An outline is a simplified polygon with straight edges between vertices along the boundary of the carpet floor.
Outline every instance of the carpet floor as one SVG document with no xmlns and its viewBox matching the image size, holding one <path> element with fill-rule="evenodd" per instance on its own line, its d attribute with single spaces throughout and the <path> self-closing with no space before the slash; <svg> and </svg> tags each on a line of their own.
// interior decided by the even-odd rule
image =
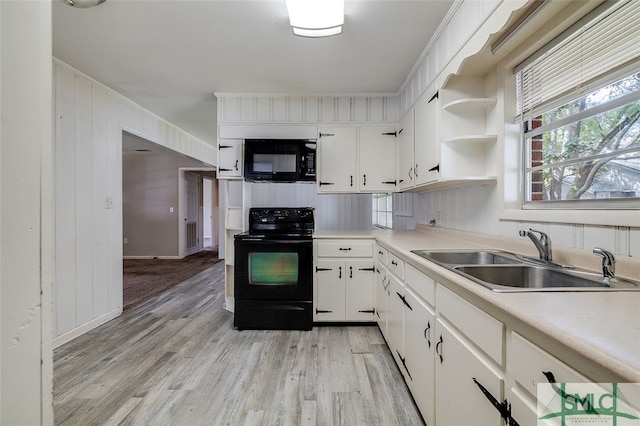
<svg viewBox="0 0 640 426">
<path fill-rule="evenodd" d="M 181 259 L 123 259 L 123 309 L 125 310 L 142 303 L 150 298 L 163 292 L 208 268 L 220 261 L 217 251 L 209 251 L 205 250 Z"/>
</svg>

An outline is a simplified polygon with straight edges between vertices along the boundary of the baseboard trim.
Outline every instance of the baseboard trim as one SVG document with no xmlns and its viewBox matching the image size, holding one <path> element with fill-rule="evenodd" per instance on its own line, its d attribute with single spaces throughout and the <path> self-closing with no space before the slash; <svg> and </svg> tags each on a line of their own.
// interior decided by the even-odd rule
<svg viewBox="0 0 640 426">
<path fill-rule="evenodd" d="M 156 259 L 181 259 L 184 257 L 176 256 L 123 256 L 123 259 L 130 259 L 134 260 L 139 259 L 147 260 Z"/>
<path fill-rule="evenodd" d="M 223 308 L 224 309 L 230 312 L 235 312 L 235 298 L 225 297 L 225 302 Z"/>
<path fill-rule="evenodd" d="M 76 338 L 101 325 L 119 316 L 123 311 L 121 306 L 117 309 L 109 312 L 103 315 L 77 327 L 59 336 L 53 338 L 52 345 L 54 349 Z"/>
</svg>

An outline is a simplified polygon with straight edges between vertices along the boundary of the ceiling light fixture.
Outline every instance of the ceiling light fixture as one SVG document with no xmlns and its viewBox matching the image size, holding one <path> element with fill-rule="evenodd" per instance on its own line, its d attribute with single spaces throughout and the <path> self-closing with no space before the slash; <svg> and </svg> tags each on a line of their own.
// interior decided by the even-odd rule
<svg viewBox="0 0 640 426">
<path fill-rule="evenodd" d="M 294 35 L 306 37 L 324 37 L 341 34 L 344 21 L 344 0 L 286 0 L 290 23 Z"/>
<path fill-rule="evenodd" d="M 105 2 L 107 0 L 60 0 L 64 3 L 73 7 L 78 8 L 87 8 L 99 5 Z"/>
</svg>

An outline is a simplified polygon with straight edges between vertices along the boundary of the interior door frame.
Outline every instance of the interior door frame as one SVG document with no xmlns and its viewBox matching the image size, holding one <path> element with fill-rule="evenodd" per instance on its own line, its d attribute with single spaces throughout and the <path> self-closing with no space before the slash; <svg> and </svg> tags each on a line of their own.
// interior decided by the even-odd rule
<svg viewBox="0 0 640 426">
<path fill-rule="evenodd" d="M 178 213 L 177 217 L 178 223 L 178 241 L 179 243 L 178 250 L 180 258 L 186 257 L 186 235 L 184 223 L 184 218 L 186 214 L 186 208 L 187 196 L 185 192 L 185 173 L 193 173 L 198 174 L 199 172 L 210 171 L 215 171 L 215 168 L 180 167 L 179 169 L 178 180 Z M 197 230 L 198 240 L 198 251 L 202 250 L 202 223 L 203 219 L 202 214 L 202 207 L 203 197 L 202 192 L 203 188 L 202 181 L 203 178 L 200 174 L 200 180 L 198 200 Z"/>
</svg>

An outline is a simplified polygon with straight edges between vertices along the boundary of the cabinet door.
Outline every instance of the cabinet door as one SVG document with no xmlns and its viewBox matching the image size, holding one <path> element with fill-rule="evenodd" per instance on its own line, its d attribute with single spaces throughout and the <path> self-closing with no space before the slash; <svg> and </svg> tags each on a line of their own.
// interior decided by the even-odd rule
<svg viewBox="0 0 640 426">
<path fill-rule="evenodd" d="M 344 321 L 345 315 L 345 262 L 342 260 L 318 259 L 316 262 L 316 292 L 314 302 L 315 307 L 314 314 L 315 321 Z"/>
<path fill-rule="evenodd" d="M 239 139 L 223 139 L 219 141 L 218 165 L 217 178 L 242 177 L 243 173 L 243 141 Z"/>
<path fill-rule="evenodd" d="M 481 357 L 474 353 L 467 343 L 454 333 L 438 319 L 436 325 L 436 387 L 437 391 L 436 400 L 436 419 L 435 424 L 439 426 L 452 426 L 469 425 L 498 426 L 503 424 L 501 416 L 474 381 L 475 378 L 497 401 L 501 402 L 505 399 L 502 392 L 503 382 L 501 378 L 494 373 Z"/>
<path fill-rule="evenodd" d="M 374 310 L 373 291 L 374 275 L 375 271 L 372 259 L 354 259 L 346 261 L 346 267 L 345 272 L 346 280 L 345 289 L 346 295 L 345 299 L 346 307 L 346 314 L 345 319 L 348 321 L 366 321 L 370 322 L 374 320 Z"/>
<path fill-rule="evenodd" d="M 359 157 L 358 188 L 360 192 L 382 192 L 386 193 L 395 191 L 397 187 L 396 174 L 396 130 L 394 126 L 384 125 L 386 126 L 366 126 L 360 128 L 359 145 Z"/>
<path fill-rule="evenodd" d="M 410 188 L 414 185 L 414 110 L 410 109 L 405 115 L 400 122 L 400 128 L 398 132 L 398 186 L 400 190 Z"/>
<path fill-rule="evenodd" d="M 523 394 L 518 390 L 513 388 L 509 388 L 506 393 L 507 399 L 511 405 L 511 417 L 516 421 L 519 426 L 538 426 L 538 417 L 536 405 L 536 401 L 531 399 Z"/>
<path fill-rule="evenodd" d="M 357 188 L 356 174 L 357 162 L 357 148 L 356 127 L 337 127 L 335 128 L 324 128 L 320 130 L 318 168 L 318 192 L 356 192 Z"/>
<path fill-rule="evenodd" d="M 417 296 L 409 287 L 405 287 L 405 299 L 407 303 L 404 313 L 404 354 L 406 366 L 409 376 L 407 383 L 415 401 L 427 425 L 434 425 L 435 415 L 435 374 L 434 370 L 435 344 L 435 314 L 431 307 Z"/>
<path fill-rule="evenodd" d="M 403 373 L 405 373 L 402 363 L 404 348 L 403 316 L 404 306 L 402 299 L 404 292 L 404 287 L 397 277 L 389 273 L 389 280 L 390 284 L 388 288 L 390 294 L 388 301 L 387 332 L 387 343 L 397 363 L 400 367 Z"/>
<path fill-rule="evenodd" d="M 389 293 L 387 288 L 388 284 L 387 272 L 385 267 L 378 261 L 376 265 L 375 282 L 374 284 L 375 288 L 374 295 L 375 319 L 384 338 L 387 339 L 387 322 L 388 300 Z"/>
<path fill-rule="evenodd" d="M 415 180 L 415 184 L 418 185 L 437 180 L 439 177 L 440 154 L 439 125 L 440 104 L 437 89 L 434 85 L 419 99 L 415 106 L 415 164 L 414 168 Z"/>
</svg>

